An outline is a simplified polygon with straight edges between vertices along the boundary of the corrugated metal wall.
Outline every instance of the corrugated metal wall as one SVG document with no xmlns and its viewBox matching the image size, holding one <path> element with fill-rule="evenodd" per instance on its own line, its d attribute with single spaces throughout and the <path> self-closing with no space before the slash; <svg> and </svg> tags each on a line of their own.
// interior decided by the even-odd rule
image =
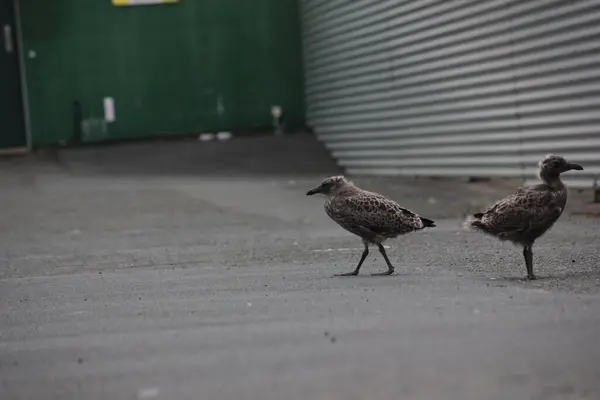
<svg viewBox="0 0 600 400">
<path fill-rule="evenodd" d="M 298 0 L 183 0 L 176 4 L 115 7 L 110 0 L 63 0 L 59 1 L 19 0 L 33 144 L 38 147 L 75 140 L 79 126 L 84 143 L 116 139 L 173 135 L 222 130 L 252 131 L 272 128 L 271 106 L 282 105 L 288 126 L 303 126 L 305 114 L 303 92 Z M 116 119 L 106 123 L 103 99 L 106 95 L 114 99 Z M 79 119 L 75 102 L 81 105 L 81 124 Z"/>
<path fill-rule="evenodd" d="M 528 179 L 535 177 L 537 161 L 547 152 L 555 152 L 585 165 L 584 173 L 568 173 L 572 186 L 591 187 L 594 174 L 600 174 L 600 0 L 520 0 L 441 0 L 397 1 L 301 0 L 304 47 L 305 83 L 308 122 L 347 171 L 356 174 L 444 175 L 461 176 L 518 176 Z"/>
</svg>

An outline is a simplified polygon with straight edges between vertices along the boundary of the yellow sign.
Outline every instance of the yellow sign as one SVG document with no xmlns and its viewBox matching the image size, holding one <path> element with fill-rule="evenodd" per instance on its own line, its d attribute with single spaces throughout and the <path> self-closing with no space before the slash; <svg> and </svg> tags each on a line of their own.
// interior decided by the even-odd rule
<svg viewBox="0 0 600 400">
<path fill-rule="evenodd" d="M 178 0 L 112 0 L 112 4 L 116 6 L 128 6 L 141 5 L 158 4 L 177 3 L 180 1 Z"/>
</svg>

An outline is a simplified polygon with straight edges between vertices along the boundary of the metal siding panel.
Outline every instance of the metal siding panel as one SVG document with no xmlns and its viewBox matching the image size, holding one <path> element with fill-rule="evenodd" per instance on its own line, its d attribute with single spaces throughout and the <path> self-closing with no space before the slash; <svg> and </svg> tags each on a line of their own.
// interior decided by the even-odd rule
<svg viewBox="0 0 600 400">
<path fill-rule="evenodd" d="M 427 1 L 343 1 L 301 0 L 303 31 L 307 120 L 340 164 L 350 173 L 363 174 L 481 176 L 520 176 L 530 183 L 535 178 L 537 162 L 545 153 L 554 152 L 584 164 L 585 171 L 569 174 L 567 180 L 576 187 L 591 187 L 600 170 L 600 2 L 591 0 L 572 2 L 553 0 Z"/>
</svg>

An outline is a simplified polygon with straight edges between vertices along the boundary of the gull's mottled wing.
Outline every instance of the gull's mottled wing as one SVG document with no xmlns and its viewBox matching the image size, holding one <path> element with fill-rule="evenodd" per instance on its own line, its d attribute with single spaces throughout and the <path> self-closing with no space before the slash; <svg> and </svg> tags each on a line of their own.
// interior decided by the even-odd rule
<svg viewBox="0 0 600 400">
<path fill-rule="evenodd" d="M 562 211 L 554 194 L 550 192 L 542 190 L 536 190 L 536 188 L 526 189 L 519 188 L 516 192 L 498 201 L 482 214 L 480 221 L 491 232 L 496 233 L 500 236 L 509 236 L 522 233 L 531 230 L 536 230 L 552 224 L 559 218 Z"/>
<path fill-rule="evenodd" d="M 367 229 L 378 235 L 399 234 L 404 233 L 423 228 L 423 223 L 418 215 L 402 207 L 394 201 L 381 195 L 365 191 L 359 194 L 346 197 L 339 197 L 332 200 L 327 208 L 327 212 L 331 218 L 350 231 L 354 231 L 353 227 L 359 226 Z"/>
</svg>

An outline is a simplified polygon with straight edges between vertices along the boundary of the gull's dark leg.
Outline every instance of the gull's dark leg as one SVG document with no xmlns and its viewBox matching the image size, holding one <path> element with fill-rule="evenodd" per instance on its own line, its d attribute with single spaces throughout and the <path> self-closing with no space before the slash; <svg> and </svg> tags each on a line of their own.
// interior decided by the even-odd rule
<svg viewBox="0 0 600 400">
<path fill-rule="evenodd" d="M 388 271 L 380 273 L 374 273 L 370 275 L 390 275 L 394 272 L 394 268 L 389 259 L 382 244 L 378 244 L 378 247 L 380 252 L 383 256 L 385 260 L 388 267 Z"/>
<path fill-rule="evenodd" d="M 368 244 L 364 241 L 364 247 L 365 247 L 359 262 L 355 269 L 351 272 L 339 274 L 334 275 L 336 276 L 354 276 L 358 275 L 360 269 L 369 252 Z"/>
<path fill-rule="evenodd" d="M 533 272 L 532 253 L 532 245 L 528 244 L 524 246 L 523 253 L 525 260 L 527 271 L 527 279 L 530 280 L 535 280 L 536 278 Z"/>
</svg>

